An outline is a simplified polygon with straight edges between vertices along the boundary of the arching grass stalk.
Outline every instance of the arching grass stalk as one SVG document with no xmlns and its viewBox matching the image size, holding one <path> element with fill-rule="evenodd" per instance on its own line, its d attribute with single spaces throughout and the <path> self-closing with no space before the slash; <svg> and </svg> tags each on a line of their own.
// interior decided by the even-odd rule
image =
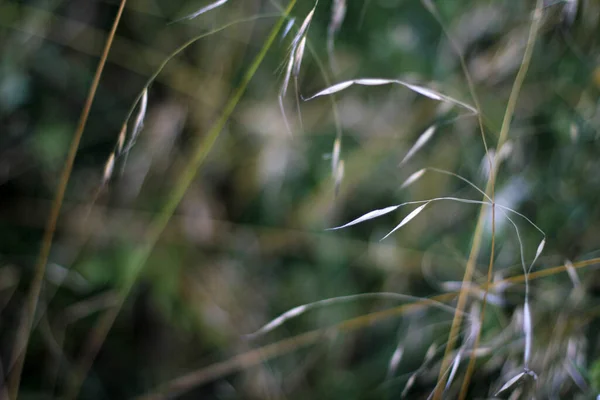
<svg viewBox="0 0 600 400">
<path fill-rule="evenodd" d="M 507 139 L 510 126 L 520 91 L 530 64 L 534 46 L 541 20 L 542 6 L 542 1 L 538 0 L 536 6 L 523 59 L 513 85 L 505 112 L 501 129 L 496 148 L 500 149 Z M 441 399 L 444 390 L 446 378 L 443 373 L 450 363 L 450 355 L 454 348 L 456 341 L 455 337 L 462 322 L 462 314 L 457 312 L 450 330 L 448 343 L 441 367 L 436 388 L 433 399 L 437 400 Z M 463 285 L 467 285 L 471 282 L 481 244 L 486 213 L 483 206 L 480 211 L 474 234 L 473 242 L 463 278 Z M 493 194 L 498 167 L 496 158 L 491 169 L 485 192 Z M 474 358 L 471 357 L 464 382 L 461 388 L 460 398 L 465 398 L 468 387 L 468 380 L 474 369 Z M 461 290 L 457 302 L 457 311 L 464 311 L 468 295 L 467 291 Z M 491 262 L 488 271 L 488 282 L 491 282 L 491 270 L 493 265 Z M 474 348 L 478 346 L 480 339 L 480 332 L 475 339 Z M 492 206 L 492 220 L 495 220 L 494 206 Z M 482 307 L 482 319 L 486 310 Z M 486 298 L 484 297 L 484 308 L 486 303 Z"/>
<path fill-rule="evenodd" d="M 64 197 L 75 159 L 91 108 L 110 49 L 127 0 L 121 0 L 120 5 L 114 20 L 94 76 L 75 131 L 60 178 L 42 241 L 42 245 L 35 268 L 33 278 L 16 336 L 9 367 L 9 395 L 12 400 L 17 398 L 20 384 L 20 380 L 28 343 L 41 290 L 43 279 L 45 275 L 46 266 Z"/>
<path fill-rule="evenodd" d="M 271 31 L 264 44 L 245 74 L 240 84 L 226 105 L 219 118 L 208 132 L 200 138 L 182 174 L 177 181 L 166 203 L 149 228 L 143 245 L 136 252 L 133 261 L 129 267 L 129 273 L 119 289 L 119 298 L 117 306 L 105 313 L 100 319 L 90 336 L 77 366 L 75 374 L 68 383 L 65 397 L 70 400 L 76 397 L 88 371 L 132 288 L 163 231 L 213 146 L 240 100 L 248 85 L 264 59 L 268 51 L 277 38 L 278 34 L 291 11 L 296 4 L 296 0 L 291 0 L 284 12 Z"/>
<path fill-rule="evenodd" d="M 282 15 L 278 13 L 279 14 L 266 14 L 258 15 L 234 21 L 194 37 L 190 39 L 181 45 L 172 52 L 165 59 L 158 67 L 154 73 L 148 78 L 144 86 L 140 91 L 127 113 L 123 125 L 123 129 L 125 129 L 135 110 L 141 102 L 151 86 L 170 61 L 190 46 L 200 40 L 229 28 L 243 23 L 252 22 L 262 19 L 278 17 Z M 130 138 L 127 145 L 124 145 L 124 139 L 120 136 L 118 142 L 115 147 L 115 152 L 117 157 L 123 154 L 127 154 L 132 148 L 134 143 Z"/>
</svg>

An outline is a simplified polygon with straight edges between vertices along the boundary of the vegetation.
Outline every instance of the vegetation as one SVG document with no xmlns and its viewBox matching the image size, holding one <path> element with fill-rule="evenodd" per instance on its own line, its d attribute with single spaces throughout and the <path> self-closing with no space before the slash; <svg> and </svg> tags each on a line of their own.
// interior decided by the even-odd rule
<svg viewBox="0 0 600 400">
<path fill-rule="evenodd" d="M 122 398 L 345 398 L 467 399 L 472 398 L 596 398 L 600 389 L 598 226 L 600 87 L 600 1 L 545 2 L 401 0 L 350 2 L 344 0 L 288 1 L 12 1 L 0 4 L 0 107 L 1 135 L 0 358 L 3 398 L 117 399 Z"/>
</svg>

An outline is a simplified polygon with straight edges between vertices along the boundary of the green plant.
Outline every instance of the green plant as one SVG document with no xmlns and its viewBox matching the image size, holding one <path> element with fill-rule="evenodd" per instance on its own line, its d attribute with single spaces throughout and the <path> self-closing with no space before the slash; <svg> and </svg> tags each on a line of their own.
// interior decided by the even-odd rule
<svg viewBox="0 0 600 400">
<path fill-rule="evenodd" d="M 122 36 L 115 41 L 113 62 L 141 72 L 143 82 L 118 83 L 135 94 L 120 101 L 116 91 L 97 94 L 103 107 L 118 103 L 101 149 L 83 155 L 103 154 L 92 163 L 97 172 L 86 190 L 80 191 L 85 173 L 73 163 L 125 1 L 116 15 L 59 182 L 23 317 L 12 348 L 10 398 L 17 398 L 28 341 L 34 363 L 44 345 L 52 359 L 48 393 L 63 391 L 66 398 L 93 397 L 101 390 L 121 396 L 171 397 L 197 391 L 207 396 L 233 396 L 225 377 L 247 397 L 399 397 L 468 398 L 475 396 L 591 395 L 593 386 L 594 334 L 580 331 L 595 324 L 595 300 L 580 273 L 588 274 L 598 261 L 592 248 L 594 209 L 593 136 L 595 86 L 563 71 L 596 70 L 579 63 L 597 43 L 572 40 L 576 30 L 561 30 L 572 56 L 556 68 L 547 61 L 556 59 L 552 14 L 558 11 L 561 24 L 574 24 L 578 3 L 524 4 L 510 12 L 504 3 L 473 7 L 427 1 L 387 5 L 402 9 L 397 29 L 386 37 L 387 6 L 339 1 L 281 5 L 277 1 L 236 4 L 219 0 L 152 30 L 129 20 L 128 28 L 142 32 L 137 40 L 153 44 L 141 50 Z M 83 215 L 79 240 L 64 239 L 77 224 L 65 228 L 57 223 L 64 198 L 70 215 Z M 50 250 L 55 238 L 78 252 L 70 272 Z M 536 117 L 570 133 L 563 140 L 539 134 Z M 73 294 L 64 277 L 91 281 L 91 291 Z M 390 228 L 389 218 L 406 207 L 416 207 Z M 50 275 L 60 275 L 55 291 L 41 291 Z M 36 368 L 25 369 L 26 387 L 35 387 Z M 260 50 L 227 48 L 252 43 L 260 35 Z M 136 4 L 146 14 L 138 21 L 160 15 L 160 11 Z M 139 68 L 142 53 L 152 60 L 152 68 Z M 6 279 L 13 299 L 19 279 Z M 229 32 L 254 28 L 259 33 L 235 36 Z M 74 190 L 67 194 L 67 183 L 75 165 Z M 174 87 L 192 99 L 163 94 Z M 550 198 L 560 198 L 573 209 L 550 204 Z M 253 6 L 274 8 L 277 12 L 263 15 Z M 542 97 L 557 94 L 550 111 Z M 586 12 L 582 32 L 594 30 Z M 565 158 L 584 161 L 571 171 Z M 370 238 L 373 225 L 382 243 L 376 245 Z M 123 364 L 120 370 L 110 370 L 111 358 Z M 559 266 L 532 271 L 536 263 Z M 83 214 L 72 211 L 83 197 Z M 280 79 L 271 73 L 282 60 Z M 168 130 L 178 133 L 177 139 L 164 139 Z M 539 161 L 535 148 L 549 149 Z M 461 18 L 472 19 L 472 32 L 467 28 Z M 41 339 L 29 339 L 38 325 Z M 270 18 L 278 21 L 265 36 Z M 197 50 L 203 62 L 192 64 Z M 6 262 L 6 277 L 14 270 Z M 156 350 L 154 362 L 145 361 Z"/>
</svg>

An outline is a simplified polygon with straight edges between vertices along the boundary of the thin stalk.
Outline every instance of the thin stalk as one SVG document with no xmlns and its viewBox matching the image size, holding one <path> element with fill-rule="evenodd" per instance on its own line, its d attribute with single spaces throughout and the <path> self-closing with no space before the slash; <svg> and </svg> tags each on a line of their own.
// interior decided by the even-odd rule
<svg viewBox="0 0 600 400">
<path fill-rule="evenodd" d="M 76 398 L 85 377 L 123 305 L 159 238 L 210 151 L 237 105 L 254 75 L 274 42 L 286 19 L 295 5 L 297 0 L 291 0 L 282 16 L 274 26 L 262 48 L 253 61 L 240 84 L 228 102 L 219 118 L 206 135 L 201 138 L 196 146 L 192 155 L 163 208 L 150 226 L 144 245 L 137 251 L 134 260 L 130 266 L 130 272 L 119 290 L 117 305 L 103 315 L 90 335 L 83 354 L 76 369 L 76 374 L 67 385 L 66 394 L 67 399 Z"/>
<path fill-rule="evenodd" d="M 121 0 L 120 5 L 100 59 L 73 137 L 61 175 L 44 234 L 40 251 L 34 272 L 34 276 L 20 323 L 17 331 L 10 364 L 9 387 L 9 395 L 11 399 L 17 399 L 23 366 L 29 339 L 40 294 L 47 263 L 62 204 L 75 159 L 99 83 L 113 40 L 127 0 Z"/>
<path fill-rule="evenodd" d="M 534 46 L 541 21 L 542 4 L 541 0 L 538 0 L 536 6 L 523 59 L 512 88 L 509 98 L 496 148 L 499 149 L 507 141 L 508 134 L 519 94 L 530 64 Z M 456 339 L 456 335 L 462 322 L 462 313 L 456 312 L 451 328 L 445 354 L 442 362 L 438 379 L 438 384 L 434 393 L 433 400 L 440 400 L 443 394 L 446 378 L 443 373 L 450 363 L 450 355 L 455 345 Z M 485 221 L 485 210 L 483 206 L 480 210 L 478 221 L 475 230 L 473 242 L 463 278 L 463 285 L 467 285 L 471 283 L 477 257 L 480 249 L 483 235 L 483 229 Z M 496 176 L 498 172 L 497 168 L 498 160 L 494 160 L 493 167 L 490 171 L 490 176 L 487 183 L 485 193 L 493 193 L 495 184 Z M 466 304 L 468 294 L 466 291 L 460 290 L 456 309 L 463 312 Z M 466 395 L 466 388 L 464 384 L 461 390 L 461 396 Z M 488 271 L 488 279 L 490 279 L 490 271 Z M 480 338 L 476 338 L 477 344 Z M 471 372 L 473 368 L 471 365 Z"/>
</svg>

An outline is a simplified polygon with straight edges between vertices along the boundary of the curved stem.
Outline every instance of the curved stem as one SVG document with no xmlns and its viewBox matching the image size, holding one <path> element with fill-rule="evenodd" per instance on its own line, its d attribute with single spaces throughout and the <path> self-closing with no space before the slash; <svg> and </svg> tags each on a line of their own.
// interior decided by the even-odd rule
<svg viewBox="0 0 600 400">
<path fill-rule="evenodd" d="M 111 46 L 127 0 L 121 0 L 120 5 L 99 62 L 74 134 L 60 178 L 42 241 L 41 249 L 35 267 L 34 276 L 20 323 L 18 328 L 11 358 L 9 381 L 9 395 L 12 400 L 17 398 L 26 351 L 31 331 L 49 255 L 60 212 L 67 186 L 72 170 L 74 162 L 90 111 Z"/>
</svg>

